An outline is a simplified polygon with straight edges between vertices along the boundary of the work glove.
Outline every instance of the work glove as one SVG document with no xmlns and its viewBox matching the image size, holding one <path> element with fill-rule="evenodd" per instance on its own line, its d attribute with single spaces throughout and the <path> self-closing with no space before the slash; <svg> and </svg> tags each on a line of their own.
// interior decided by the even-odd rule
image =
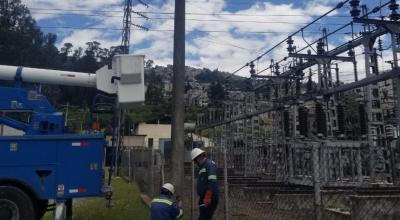
<svg viewBox="0 0 400 220">
<path fill-rule="evenodd" d="M 203 204 L 208 207 L 209 206 L 211 205 L 212 197 L 212 191 L 207 191 L 205 195 L 203 200 Z"/>
<path fill-rule="evenodd" d="M 183 208 L 183 204 L 182 201 L 178 201 L 178 206 L 179 208 Z"/>
<path fill-rule="evenodd" d="M 181 200 L 180 201 L 180 196 L 176 196 L 175 198 L 176 204 L 175 204 L 178 208 L 182 208 L 183 206 L 183 204 Z"/>
</svg>

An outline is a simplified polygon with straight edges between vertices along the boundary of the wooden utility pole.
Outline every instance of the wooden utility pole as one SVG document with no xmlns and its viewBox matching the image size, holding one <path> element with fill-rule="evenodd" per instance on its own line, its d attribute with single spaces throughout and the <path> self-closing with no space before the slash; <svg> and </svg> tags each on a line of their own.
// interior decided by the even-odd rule
<svg viewBox="0 0 400 220">
<path fill-rule="evenodd" d="M 184 92 L 185 70 L 185 0 L 175 0 L 174 42 L 173 63 L 173 84 L 172 127 L 172 132 L 171 130 L 172 138 L 172 181 L 176 188 L 178 193 L 182 194 L 183 183 L 184 179 L 184 111 Z"/>
</svg>

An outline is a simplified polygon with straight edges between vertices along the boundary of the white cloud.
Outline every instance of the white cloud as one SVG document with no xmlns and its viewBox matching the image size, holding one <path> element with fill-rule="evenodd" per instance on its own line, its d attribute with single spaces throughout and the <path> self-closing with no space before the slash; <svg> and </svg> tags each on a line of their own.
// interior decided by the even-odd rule
<svg viewBox="0 0 400 220">
<path fill-rule="evenodd" d="M 266 2 L 256 2 L 252 5 L 239 11 L 233 12 L 227 10 L 227 0 L 195 0 L 187 3 L 187 14 L 186 29 L 193 38 L 187 39 L 186 46 L 188 59 L 185 64 L 201 67 L 226 71 L 233 71 L 250 60 L 255 58 L 267 49 L 286 38 L 288 34 L 300 28 L 312 20 L 313 16 L 320 15 L 331 9 L 339 1 L 335 0 L 330 4 L 322 0 L 307 1 L 301 6 L 290 4 Z M 84 9 L 89 11 L 73 11 L 80 14 L 100 14 L 104 16 L 93 16 L 87 17 L 87 21 L 94 27 L 108 28 L 111 30 L 74 30 L 69 33 L 63 33 L 65 36 L 60 45 L 67 41 L 77 46 L 85 46 L 86 42 L 95 40 L 101 43 L 103 47 L 114 46 L 120 44 L 121 31 L 114 30 L 122 27 L 123 6 L 120 0 L 71 0 L 67 1 L 43 0 L 22 0 L 29 8 L 79 9 Z M 148 9 L 142 5 L 135 5 L 133 10 L 144 12 L 149 11 L 154 13 L 145 14 L 151 18 L 147 21 L 134 14 L 133 23 L 149 27 L 152 31 L 146 31 L 131 30 L 131 43 L 136 49 L 132 52 L 145 54 L 148 59 L 153 59 L 157 65 L 172 64 L 173 38 L 173 32 L 166 30 L 173 30 L 174 26 L 173 14 L 164 13 L 174 11 L 174 0 L 155 1 Z M 287 45 L 285 43 L 259 63 L 259 68 L 268 66 L 271 59 L 278 60 L 287 54 L 286 49 Z M 36 19 L 40 20 L 49 19 L 59 19 L 63 11 L 50 11 L 54 14 L 33 14 Z M 299 48 L 307 44 L 299 37 L 295 37 L 295 43 Z M 195 32 L 199 30 L 221 31 L 212 33 Z M 239 73 L 248 76 L 248 68 Z M 311 41 L 316 38 L 306 35 L 307 40 Z M 250 32 L 272 32 L 263 34 L 254 34 Z M 294 15 L 292 16 L 270 16 L 272 15 Z M 261 16 L 240 16 L 244 14 Z M 111 12 L 105 13 L 98 10 Z M 165 18 L 163 19 L 151 19 L 152 18 Z"/>
</svg>

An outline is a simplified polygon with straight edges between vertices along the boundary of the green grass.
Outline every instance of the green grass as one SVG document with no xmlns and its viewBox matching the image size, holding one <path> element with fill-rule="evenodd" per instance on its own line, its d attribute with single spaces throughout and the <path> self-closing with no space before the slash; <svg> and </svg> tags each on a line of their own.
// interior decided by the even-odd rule
<svg viewBox="0 0 400 220">
<path fill-rule="evenodd" d="M 73 215 L 73 220 L 121 220 L 130 219 L 145 220 L 150 219 L 150 214 L 149 210 L 142 202 L 140 198 L 140 192 L 137 184 L 133 183 L 129 183 L 119 178 L 114 179 L 112 185 L 114 194 L 113 197 L 113 201 L 114 207 L 111 209 L 106 208 L 107 201 L 103 198 L 99 198 L 83 200 L 74 202 Z M 54 213 L 50 212 L 45 214 L 44 220 L 51 220 Z"/>
</svg>

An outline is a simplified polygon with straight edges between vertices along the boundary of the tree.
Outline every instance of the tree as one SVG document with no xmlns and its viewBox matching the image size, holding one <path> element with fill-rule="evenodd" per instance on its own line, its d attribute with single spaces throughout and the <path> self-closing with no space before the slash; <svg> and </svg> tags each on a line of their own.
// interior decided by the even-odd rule
<svg viewBox="0 0 400 220">
<path fill-rule="evenodd" d="M 226 93 L 224 88 L 221 83 L 217 82 L 219 83 L 214 83 L 210 88 L 210 92 L 208 93 L 209 97 L 209 98 L 211 102 L 214 106 L 221 107 L 226 97 Z"/>
<path fill-rule="evenodd" d="M 8 4 L 3 4 L 0 9 L 0 64 L 15 65 L 38 67 L 46 67 L 50 63 L 55 65 L 58 63 L 54 61 L 59 57 L 55 54 L 58 52 L 54 45 L 56 40 L 56 36 L 52 34 L 43 34 L 33 18 L 31 16 L 29 11 L 26 6 L 23 5 L 20 0 L 14 0 L 12 1 L 4 1 Z"/>
<path fill-rule="evenodd" d="M 151 69 L 153 67 L 154 63 L 154 61 L 152 60 L 147 60 L 145 63 L 145 68 L 147 69 Z"/>
<path fill-rule="evenodd" d="M 165 103 L 164 98 L 164 89 L 163 85 L 162 78 L 161 76 L 155 73 L 154 69 L 151 69 L 149 73 L 145 75 L 145 80 L 147 87 L 146 93 L 145 96 L 145 101 L 147 105 L 160 105 Z"/>
<path fill-rule="evenodd" d="M 64 43 L 64 44 L 60 51 L 61 61 L 63 64 L 67 62 L 68 58 L 68 57 L 72 51 L 73 45 L 70 43 Z"/>
<path fill-rule="evenodd" d="M 41 62 L 41 66 L 46 68 L 57 69 L 59 68 L 61 64 L 61 60 L 59 54 L 59 52 L 55 44 L 57 40 L 57 36 L 54 34 L 48 33 L 50 34 L 45 35 L 44 38 L 44 43 L 42 47 L 41 48 L 41 54 L 43 61 Z"/>
</svg>

